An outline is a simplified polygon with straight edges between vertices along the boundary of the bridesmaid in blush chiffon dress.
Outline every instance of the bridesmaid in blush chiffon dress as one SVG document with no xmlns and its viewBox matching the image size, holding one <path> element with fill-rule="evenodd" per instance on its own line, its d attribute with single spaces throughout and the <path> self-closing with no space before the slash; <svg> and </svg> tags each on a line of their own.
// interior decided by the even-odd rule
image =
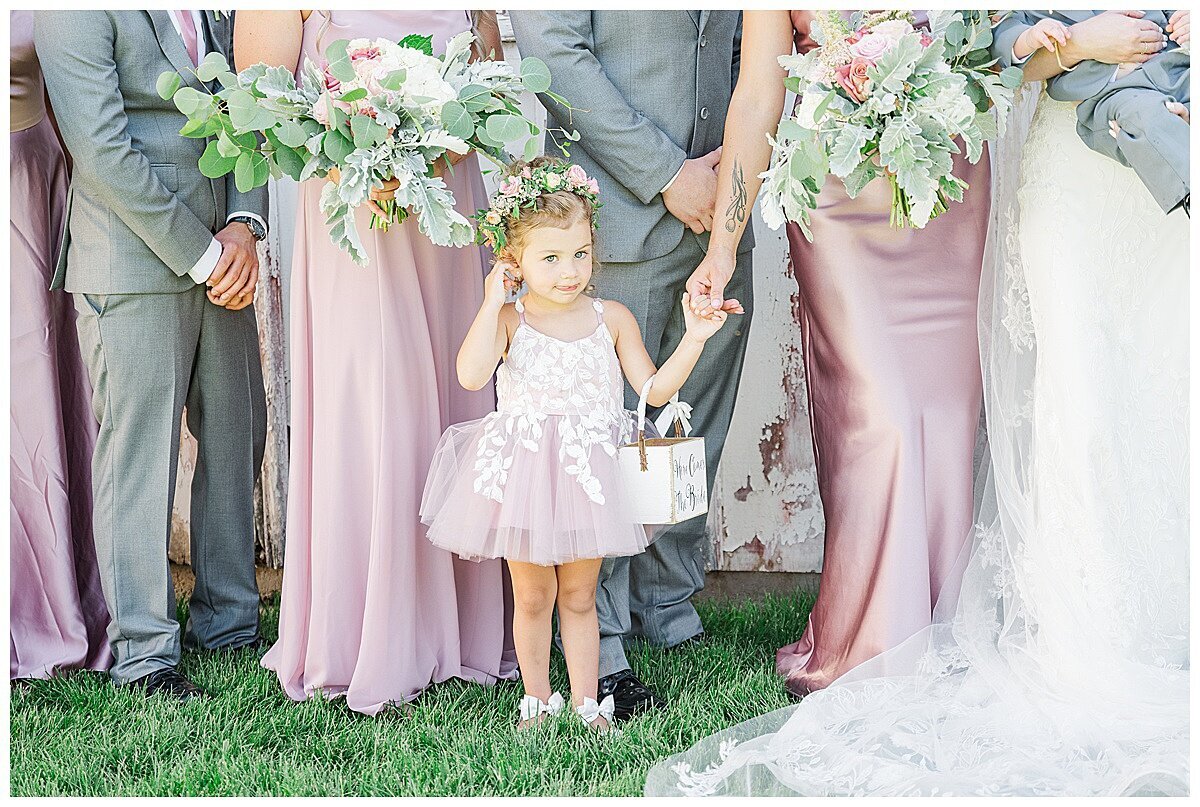
<svg viewBox="0 0 1200 807">
<path fill-rule="evenodd" d="M 799 288 L 800 316 L 818 482 L 826 520 L 823 567 L 817 601 L 801 639 L 777 652 L 777 669 L 797 697 L 823 688 L 844 673 L 930 625 L 935 604 L 943 590 L 954 592 L 972 526 L 974 453 L 981 412 L 982 384 L 977 331 L 977 305 L 989 206 L 990 173 L 987 154 L 974 166 L 957 155 L 954 174 L 970 184 L 964 200 L 920 230 L 890 227 L 891 190 L 886 182 L 877 179 L 852 200 L 836 178 L 827 179 L 811 221 L 813 243 L 808 242 L 795 224 L 788 227 L 792 264 Z M 776 58 L 816 47 L 809 34 L 812 12 L 746 12 L 741 71 L 726 130 L 712 246 L 706 264 L 720 262 L 727 236 L 722 213 L 733 201 L 731 174 L 739 163 L 752 203 L 770 152 L 762 131 L 774 129 L 784 105 L 783 71 Z M 702 263 L 697 277 L 711 271 Z"/>
<path fill-rule="evenodd" d="M 325 179 L 304 182 L 299 191 L 291 295 L 291 457 L 280 638 L 263 659 L 292 699 L 344 695 L 350 708 L 368 715 L 417 697 L 429 684 L 455 677 L 483 683 L 516 677 L 502 561 L 466 562 L 430 543 L 418 512 L 427 472 L 442 431 L 452 424 L 481 417 L 495 408 L 492 386 L 471 393 L 458 386 L 455 373 L 456 353 L 483 298 L 484 254 L 479 247 L 457 249 L 434 246 L 410 221 L 384 232 L 369 229 L 370 210 L 359 208 L 357 222 L 370 262 L 362 268 L 331 243 L 318 202 Z M 261 61 L 298 68 L 305 58 L 317 61 L 330 42 L 360 37 L 398 39 L 410 34 L 432 34 L 435 52 L 472 24 L 467 12 L 460 11 L 239 12 L 235 30 L 235 53 L 239 68 Z M 470 156 L 445 177 L 464 216 L 487 204 L 477 159 Z"/>
<path fill-rule="evenodd" d="M 10 12 L 10 416 L 10 678 L 44 678 L 64 669 L 106 670 L 112 662 L 105 632 L 109 617 L 100 586 L 92 537 L 90 463 L 97 426 L 90 409 L 91 393 L 74 330 L 75 313 L 69 295 L 49 291 L 61 236 L 68 181 L 66 160 L 45 105 L 41 73 L 34 49 L 32 12 Z"/>
</svg>

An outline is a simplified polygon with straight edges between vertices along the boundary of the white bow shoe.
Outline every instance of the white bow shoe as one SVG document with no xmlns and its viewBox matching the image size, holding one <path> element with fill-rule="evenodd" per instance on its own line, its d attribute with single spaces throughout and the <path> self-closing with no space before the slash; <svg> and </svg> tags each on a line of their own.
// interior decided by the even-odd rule
<svg viewBox="0 0 1200 807">
<path fill-rule="evenodd" d="M 522 722 L 537 719 L 543 715 L 553 717 L 560 713 L 564 706 L 564 699 L 560 693 L 554 692 L 546 702 L 534 696 L 526 694 L 520 703 L 520 718 Z"/>
<path fill-rule="evenodd" d="M 609 695 L 599 702 L 591 698 L 585 698 L 582 704 L 574 708 L 578 715 L 590 728 L 602 716 L 608 724 L 608 728 L 601 730 L 607 734 L 619 735 L 620 731 L 613 726 L 615 710 L 615 704 L 613 696 Z"/>
</svg>

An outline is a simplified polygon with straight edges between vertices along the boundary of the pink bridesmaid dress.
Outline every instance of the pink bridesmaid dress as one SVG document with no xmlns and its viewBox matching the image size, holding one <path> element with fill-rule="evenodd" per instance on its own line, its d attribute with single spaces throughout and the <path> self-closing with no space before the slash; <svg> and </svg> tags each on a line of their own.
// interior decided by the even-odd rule
<svg viewBox="0 0 1200 807">
<path fill-rule="evenodd" d="M 361 207 L 356 221 L 369 255 L 369 267 L 359 267 L 331 243 L 318 202 L 324 179 L 304 182 L 298 204 L 291 296 L 291 454 L 285 560 L 279 639 L 261 662 L 276 673 L 290 698 L 344 695 L 351 709 L 368 714 L 417 697 L 429 684 L 455 677 L 483 683 L 516 677 L 504 568 L 500 559 L 473 564 L 429 543 L 418 512 L 427 472 L 442 431 L 453 423 L 483 417 L 494 408 L 494 390 L 466 391 L 457 383 L 455 365 L 458 348 L 482 302 L 485 255 L 477 246 L 457 249 L 434 246 L 410 221 L 384 232 L 369 230 L 370 211 Z M 448 39 L 470 27 L 468 15 L 460 11 L 312 12 L 303 27 L 303 57 L 319 62 L 322 50 L 335 40 L 362 37 L 400 39 L 411 33 L 433 35 L 435 51 L 443 50 Z M 475 156 L 459 164 L 447 181 L 464 216 L 487 204 Z"/>
<path fill-rule="evenodd" d="M 955 173 L 971 185 L 963 201 L 919 231 L 889 226 L 891 191 L 886 182 L 876 181 L 851 200 L 839 181 L 827 181 L 812 219 L 813 244 L 789 224 L 792 264 L 797 280 L 818 483 L 826 520 L 824 560 L 818 598 L 802 638 L 777 652 L 777 669 L 797 696 L 824 687 L 855 666 L 895 646 L 931 623 L 933 609 L 942 591 L 956 591 L 958 561 L 969 537 L 973 511 L 973 455 L 980 418 L 982 387 L 977 331 L 977 303 L 989 207 L 990 172 L 986 153 L 976 166 L 956 157 Z M 816 46 L 808 36 L 809 12 L 792 12 L 798 53 Z"/>
<path fill-rule="evenodd" d="M 43 678 L 66 669 L 106 670 L 112 662 L 105 631 L 109 618 L 100 586 L 91 528 L 91 457 L 97 426 L 90 409 L 90 391 L 74 328 L 75 313 L 69 295 L 49 290 L 60 242 L 68 178 L 65 157 L 45 108 L 42 78 L 34 49 L 32 12 L 10 12 L 10 288 L 11 292 L 10 349 L 10 678 Z"/>
</svg>

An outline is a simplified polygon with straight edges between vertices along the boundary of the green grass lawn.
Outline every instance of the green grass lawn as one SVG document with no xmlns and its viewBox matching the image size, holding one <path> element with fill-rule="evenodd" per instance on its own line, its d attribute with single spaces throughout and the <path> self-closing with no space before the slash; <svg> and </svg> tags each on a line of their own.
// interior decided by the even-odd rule
<svg viewBox="0 0 1200 807">
<path fill-rule="evenodd" d="M 99 673 L 77 673 L 11 688 L 10 783 L 12 796 L 281 795 L 451 795 L 640 796 L 648 769 L 657 761 L 722 728 L 790 703 L 773 669 L 775 649 L 798 638 L 813 602 L 801 594 L 756 602 L 705 602 L 700 607 L 709 638 L 685 649 L 664 652 L 640 644 L 629 654 L 634 670 L 670 702 L 669 708 L 625 722 L 621 737 L 598 737 L 566 717 L 537 732 L 517 732 L 513 726 L 522 689 L 518 681 L 487 688 L 456 681 L 433 686 L 408 708 L 370 718 L 349 711 L 342 701 L 291 702 L 252 651 L 230 654 L 184 653 L 181 670 L 217 697 L 180 706 L 115 688 Z M 552 676 L 557 689 L 567 691 L 565 668 L 556 654 Z M 275 636 L 278 607 L 264 609 L 264 634 Z"/>
</svg>

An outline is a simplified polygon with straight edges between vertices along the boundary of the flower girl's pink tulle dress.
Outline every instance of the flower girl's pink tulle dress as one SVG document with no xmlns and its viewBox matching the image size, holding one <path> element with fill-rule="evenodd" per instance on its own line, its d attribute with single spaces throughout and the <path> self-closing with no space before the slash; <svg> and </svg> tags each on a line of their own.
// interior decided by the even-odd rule
<svg viewBox="0 0 1200 807">
<path fill-rule="evenodd" d="M 650 541 L 648 530 L 628 517 L 618 474 L 617 449 L 633 435 L 634 415 L 623 408 L 623 381 L 613 339 L 603 321 L 603 304 L 596 300 L 597 326 L 590 335 L 567 343 L 537 331 L 525 321 L 523 305 L 516 303 L 520 319 L 505 360 L 496 371 L 498 410 L 481 419 L 449 427 L 436 450 L 424 492 L 421 514 L 433 543 L 468 559 L 500 558 L 541 565 L 556 565 L 582 559 L 630 555 L 643 551 Z"/>
</svg>

